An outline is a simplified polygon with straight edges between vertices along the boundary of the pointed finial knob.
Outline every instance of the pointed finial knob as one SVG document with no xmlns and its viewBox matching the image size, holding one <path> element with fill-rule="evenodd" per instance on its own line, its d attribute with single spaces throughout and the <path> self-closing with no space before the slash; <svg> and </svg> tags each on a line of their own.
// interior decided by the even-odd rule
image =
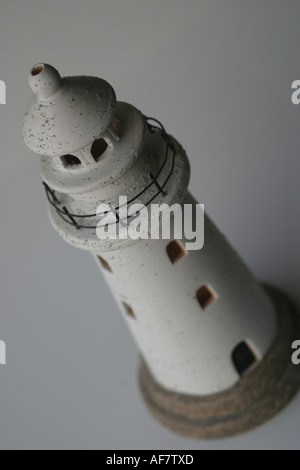
<svg viewBox="0 0 300 470">
<path fill-rule="evenodd" d="M 62 81 L 61 77 L 59 73 L 55 68 L 50 65 L 46 64 L 36 64 L 32 69 L 29 78 L 29 82 L 30 86 L 34 93 L 42 97 L 48 98 L 57 92 L 57 90 L 61 87 Z"/>
</svg>

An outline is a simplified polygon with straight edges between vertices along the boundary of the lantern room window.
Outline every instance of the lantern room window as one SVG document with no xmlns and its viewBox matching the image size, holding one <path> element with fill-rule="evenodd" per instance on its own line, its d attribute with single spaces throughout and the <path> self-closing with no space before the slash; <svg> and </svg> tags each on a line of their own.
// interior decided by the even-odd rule
<svg viewBox="0 0 300 470">
<path fill-rule="evenodd" d="M 108 146 L 107 142 L 102 138 L 99 138 L 94 141 L 91 148 L 91 154 L 96 162 L 98 162 L 106 150 Z"/>
<path fill-rule="evenodd" d="M 112 120 L 111 124 L 108 129 L 109 133 L 110 133 L 114 140 L 118 141 L 120 140 L 121 132 L 121 124 L 119 119 L 118 116 L 115 115 Z"/>
<path fill-rule="evenodd" d="M 81 163 L 80 159 L 73 155 L 69 154 L 61 157 L 61 160 L 65 168 L 73 167 L 77 167 L 82 164 Z"/>
</svg>

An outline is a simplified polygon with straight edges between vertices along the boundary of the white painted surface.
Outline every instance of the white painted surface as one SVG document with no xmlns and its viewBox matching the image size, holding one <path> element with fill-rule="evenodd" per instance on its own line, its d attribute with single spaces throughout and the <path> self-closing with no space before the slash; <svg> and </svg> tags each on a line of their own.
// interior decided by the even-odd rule
<svg viewBox="0 0 300 470">
<path fill-rule="evenodd" d="M 88 77 L 66 77 L 62 79 L 56 69 L 48 64 L 37 64 L 32 67 L 29 77 L 29 84 L 35 94 L 29 104 L 24 121 L 23 132 L 24 139 L 28 147 L 35 152 L 47 156 L 51 156 L 68 154 L 84 147 L 108 126 L 115 112 L 115 96 L 112 87 L 104 80 Z"/>
<path fill-rule="evenodd" d="M 135 318 L 127 316 L 128 324 L 139 349 L 157 381 L 170 390 L 193 395 L 204 395 L 226 390 L 240 379 L 231 360 L 232 351 L 241 341 L 248 341 L 255 350 L 258 362 L 268 349 L 276 335 L 276 318 L 271 302 L 236 254 L 207 217 L 205 223 L 205 241 L 203 250 L 191 251 L 173 266 L 166 253 L 166 247 L 170 240 L 98 240 L 95 229 L 78 229 L 64 221 L 51 205 L 50 214 L 53 225 L 66 241 L 82 249 L 95 252 L 104 257 L 112 269 L 106 276 L 112 291 L 125 314 L 122 302 L 126 302 L 134 312 Z M 166 144 L 160 136 L 153 136 L 147 129 L 142 115 L 132 107 L 123 103 L 117 106 L 122 132 L 120 140 L 116 142 L 111 141 L 111 149 L 105 157 L 92 165 L 82 164 L 82 169 L 60 167 L 59 140 L 53 143 L 53 156 L 42 157 L 42 175 L 54 189 L 59 188 L 62 192 L 55 192 L 61 207 L 66 206 L 71 214 L 94 214 L 100 203 L 110 202 L 116 208 L 119 196 L 127 195 L 129 200 L 138 195 L 151 183 L 150 173 L 156 175 L 164 160 Z M 108 100 L 105 87 L 101 97 L 102 81 L 98 79 L 77 77 L 73 84 L 72 78 L 68 78 L 68 96 L 79 96 L 77 107 L 70 111 L 70 103 L 66 103 L 60 76 L 51 66 L 42 66 L 41 75 L 49 73 L 57 78 L 56 93 L 52 96 L 43 98 L 42 114 L 32 117 L 32 109 L 39 109 L 41 96 L 30 104 L 24 120 L 25 141 L 43 154 L 44 145 L 40 140 L 40 134 L 28 134 L 26 130 L 34 126 L 39 129 L 52 118 L 54 126 L 63 130 L 65 121 L 77 122 L 77 115 L 94 109 L 90 96 L 85 102 L 85 91 L 88 83 L 100 101 L 104 101 L 107 109 L 115 109 L 115 95 L 112 91 Z M 196 201 L 186 193 L 189 176 L 187 156 L 175 140 L 176 156 L 174 170 L 165 188 L 166 195 L 158 194 L 153 203 L 187 203 L 195 205 Z M 197 289 L 208 284 L 216 294 L 216 298 L 204 310 L 199 304 L 196 297 Z M 83 135 L 86 129 L 77 128 L 80 137 L 77 143 L 75 133 L 69 148 L 64 146 L 64 152 L 70 154 L 74 149 L 78 153 L 85 151 L 79 147 L 84 139 L 87 153 L 94 142 Z M 94 115 L 90 115 L 89 122 L 94 130 L 99 120 L 102 131 L 93 138 L 107 138 L 110 121 L 105 117 L 101 123 L 101 107 Z M 158 190 L 153 184 L 135 203 L 147 203 Z M 168 161 L 158 179 L 163 184 L 172 165 L 172 161 Z M 83 223 L 92 226 L 100 220 L 94 217 Z M 29 79 L 31 86 L 35 89 L 34 81 L 38 80 L 39 74 Z M 50 98 L 55 102 L 56 115 L 53 114 Z M 42 88 L 40 95 L 51 92 Z M 96 186 L 98 173 L 100 184 Z M 82 171 L 81 179 L 76 175 Z"/>
<path fill-rule="evenodd" d="M 233 385 L 239 378 L 231 359 L 232 350 L 242 341 L 246 340 L 253 347 L 258 359 L 262 358 L 276 335 L 276 320 L 274 316 L 273 306 L 265 293 L 242 262 L 207 216 L 205 222 L 205 244 L 202 250 L 189 252 L 182 258 L 172 265 L 166 252 L 167 240 L 141 240 L 132 245 L 110 252 L 99 253 L 110 265 L 112 273 L 102 268 L 99 260 L 95 257 L 120 307 L 123 316 L 143 356 L 156 380 L 168 389 L 173 391 L 196 395 L 205 395 L 223 390 Z M 218 296 L 203 310 L 196 299 L 196 292 L 202 285 L 210 285 Z M 122 303 L 124 301 L 132 308 L 135 318 L 128 315 Z M 195 203 L 193 198 L 188 196 L 186 203 Z"/>
</svg>

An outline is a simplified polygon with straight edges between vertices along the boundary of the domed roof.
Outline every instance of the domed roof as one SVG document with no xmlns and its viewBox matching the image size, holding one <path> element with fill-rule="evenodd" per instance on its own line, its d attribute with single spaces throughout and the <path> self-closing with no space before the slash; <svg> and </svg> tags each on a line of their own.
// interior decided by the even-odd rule
<svg viewBox="0 0 300 470">
<path fill-rule="evenodd" d="M 32 70 L 29 76 L 29 83 L 35 95 L 30 102 L 24 117 L 23 132 L 24 141 L 29 148 L 36 153 L 47 156 L 54 156 L 72 153 L 86 146 L 105 131 L 110 123 L 115 112 L 116 102 L 115 92 L 109 83 L 102 79 L 94 77 L 80 76 L 62 78 L 56 69 L 47 64 L 38 64 Z"/>
</svg>

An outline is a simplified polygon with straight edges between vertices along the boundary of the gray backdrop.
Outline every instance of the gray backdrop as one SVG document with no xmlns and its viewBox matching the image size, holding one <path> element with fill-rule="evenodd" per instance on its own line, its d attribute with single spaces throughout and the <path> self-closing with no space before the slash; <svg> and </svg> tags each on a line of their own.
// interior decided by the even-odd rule
<svg viewBox="0 0 300 470">
<path fill-rule="evenodd" d="M 39 175 L 38 158 L 25 148 L 21 136 L 21 119 L 31 93 L 27 83 L 27 75 L 32 65 L 40 61 L 51 63 L 64 75 L 84 74 L 102 76 L 114 86 L 119 99 L 134 104 L 146 114 L 159 118 L 170 132 L 179 139 L 187 151 L 192 165 L 191 190 L 250 266 L 257 277 L 280 286 L 300 304 L 299 277 L 299 248 L 298 177 L 300 107 L 291 104 L 291 82 L 300 78 L 299 42 L 300 38 L 300 1 L 296 0 L 100 0 L 0 0 L 0 78 L 7 83 L 7 105 L 0 105 L 1 171 L 0 175 L 1 265 L 1 302 L 0 339 L 6 341 L 8 365 L 0 367 L 0 447 L 4 449 L 72 448 L 135 449 L 147 448 L 194 449 L 299 448 L 300 395 L 272 421 L 249 433 L 230 439 L 206 442 L 182 438 L 161 427 L 146 411 L 138 391 L 137 378 L 138 352 L 91 256 L 75 249 L 61 241 L 48 222 L 45 199 Z M 86 297 L 91 308 L 86 309 Z"/>
</svg>

